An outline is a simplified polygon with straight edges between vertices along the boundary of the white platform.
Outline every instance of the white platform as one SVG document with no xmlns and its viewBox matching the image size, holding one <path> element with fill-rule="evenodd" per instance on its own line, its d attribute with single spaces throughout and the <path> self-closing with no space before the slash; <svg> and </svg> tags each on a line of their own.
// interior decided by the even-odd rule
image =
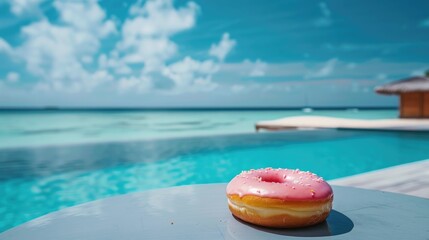
<svg viewBox="0 0 429 240">
<path fill-rule="evenodd" d="M 258 130 L 262 129 L 269 130 L 294 129 L 322 128 L 343 129 L 379 130 L 396 130 L 419 131 L 429 131 L 429 119 L 376 119 L 372 120 L 358 119 L 351 119 L 317 116 L 298 116 L 296 117 L 289 117 L 275 120 L 263 121 L 256 123 L 255 129 Z"/>
<path fill-rule="evenodd" d="M 417 161 L 419 162 L 410 163 L 388 168 L 338 179 L 329 181 L 330 184 L 344 186 L 350 186 L 368 189 L 372 189 L 406 194 L 420 197 L 429 198 L 429 160 Z"/>
</svg>

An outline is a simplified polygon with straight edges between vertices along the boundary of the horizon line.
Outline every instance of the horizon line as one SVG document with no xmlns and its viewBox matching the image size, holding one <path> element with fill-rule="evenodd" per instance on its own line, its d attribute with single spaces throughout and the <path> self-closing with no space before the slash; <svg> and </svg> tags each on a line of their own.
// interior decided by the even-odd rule
<svg viewBox="0 0 429 240">
<path fill-rule="evenodd" d="M 86 107 L 78 106 L 80 107 L 55 106 L 33 107 L 20 107 L 12 106 L 10 107 L 0 107 L 0 111 L 98 111 L 102 110 L 107 111 L 200 111 L 207 110 L 216 111 L 251 110 L 257 110 L 261 111 L 266 110 L 301 110 L 305 109 L 322 110 L 349 110 L 353 109 L 372 110 L 389 110 L 398 109 L 398 106 L 301 106 L 287 107 L 267 106 L 259 107 L 261 106 L 247 107 L 234 106 L 228 107 L 221 106 L 205 107 L 122 107 Z"/>
</svg>

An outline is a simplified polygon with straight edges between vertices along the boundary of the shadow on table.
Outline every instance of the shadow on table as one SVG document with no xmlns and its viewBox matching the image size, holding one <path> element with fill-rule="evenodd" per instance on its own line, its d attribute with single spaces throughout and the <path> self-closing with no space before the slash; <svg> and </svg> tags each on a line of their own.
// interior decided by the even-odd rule
<svg viewBox="0 0 429 240">
<path fill-rule="evenodd" d="M 337 211 L 332 210 L 327 220 L 319 224 L 313 226 L 301 228 L 291 229 L 283 229 L 269 228 L 257 226 L 243 221 L 239 219 L 234 217 L 238 221 L 257 230 L 265 232 L 279 235 L 301 237 L 312 237 L 331 236 L 344 234 L 351 231 L 354 226 L 352 220 L 345 215 Z"/>
</svg>

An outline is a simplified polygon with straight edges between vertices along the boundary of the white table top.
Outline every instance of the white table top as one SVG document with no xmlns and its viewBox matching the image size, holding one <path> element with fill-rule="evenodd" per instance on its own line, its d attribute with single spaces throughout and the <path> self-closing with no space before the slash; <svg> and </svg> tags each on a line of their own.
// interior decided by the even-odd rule
<svg viewBox="0 0 429 240">
<path fill-rule="evenodd" d="M 64 209 L 45 215 L 0 234 L 0 240 L 29 239 L 45 240 L 88 239 L 140 239 L 260 239 L 304 239 L 314 237 L 321 239 L 428 239 L 429 233 L 429 200 L 425 199 L 398 194 L 344 187 L 333 186 L 334 192 L 334 201 L 333 210 L 326 222 L 312 227 L 297 229 L 274 229 L 259 227 L 239 221 L 232 216 L 228 209 L 225 192 L 226 184 L 210 184 L 185 186 L 142 192 L 103 199 Z"/>
</svg>

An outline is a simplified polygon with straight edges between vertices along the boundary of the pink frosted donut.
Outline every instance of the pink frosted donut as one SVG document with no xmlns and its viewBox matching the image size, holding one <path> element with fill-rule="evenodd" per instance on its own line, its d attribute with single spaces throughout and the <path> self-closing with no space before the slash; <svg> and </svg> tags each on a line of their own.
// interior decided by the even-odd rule
<svg viewBox="0 0 429 240">
<path fill-rule="evenodd" d="M 228 206 L 233 215 L 247 222 L 259 225 L 270 227 L 286 228 L 307 226 L 319 223 L 326 219 L 332 209 L 333 193 L 332 189 L 329 184 L 320 177 L 312 173 L 298 170 L 265 168 L 267 169 L 244 171 L 231 180 L 228 185 L 226 191 L 228 199 Z"/>
</svg>

